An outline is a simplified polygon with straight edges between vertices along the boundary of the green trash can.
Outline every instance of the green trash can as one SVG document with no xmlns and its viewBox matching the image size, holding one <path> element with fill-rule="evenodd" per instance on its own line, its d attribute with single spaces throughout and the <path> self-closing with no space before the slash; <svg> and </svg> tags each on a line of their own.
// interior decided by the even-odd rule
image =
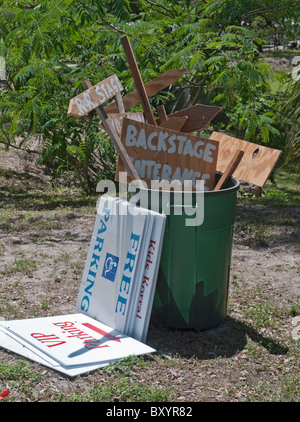
<svg viewBox="0 0 300 422">
<path fill-rule="evenodd" d="M 239 188 L 239 181 L 231 176 L 224 189 L 217 191 L 204 191 L 203 196 L 203 221 L 201 225 L 187 226 L 186 221 L 191 217 L 184 212 L 188 208 L 178 209 L 176 196 L 179 192 L 171 192 L 169 204 L 170 209 L 167 215 L 160 265 L 151 318 L 152 323 L 175 329 L 189 329 L 204 330 L 216 327 L 223 321 L 227 314 L 227 306 L 233 231 L 235 216 L 237 192 Z M 140 205 L 153 209 L 153 203 L 161 195 L 163 191 L 157 190 L 140 189 L 141 198 Z M 192 192 L 193 197 L 191 205 L 195 208 L 197 204 L 196 192 Z M 221 175 L 216 174 L 216 184 Z"/>
</svg>

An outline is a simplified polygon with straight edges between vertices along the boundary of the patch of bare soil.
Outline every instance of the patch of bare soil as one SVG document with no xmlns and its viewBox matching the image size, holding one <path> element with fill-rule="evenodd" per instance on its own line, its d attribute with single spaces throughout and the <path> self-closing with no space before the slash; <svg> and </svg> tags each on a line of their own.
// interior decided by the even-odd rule
<svg viewBox="0 0 300 422">
<path fill-rule="evenodd" d="M 186 402 L 266 400 L 296 400 L 291 379 L 299 369 L 294 351 L 295 343 L 291 335 L 293 327 L 292 323 L 299 310 L 297 303 L 300 293 L 300 250 L 299 223 L 300 209 L 296 207 L 269 207 L 254 205 L 246 206 L 239 202 L 237 208 L 229 291 L 228 317 L 218 328 L 202 332 L 170 330 L 166 328 L 150 325 L 147 343 L 158 351 L 145 359 L 145 365 L 137 365 L 127 377 L 128 382 L 160 391 L 171 391 L 168 400 Z M 0 152 L 0 316 L 5 319 L 14 319 L 73 313 L 94 224 L 96 199 L 85 199 L 74 192 L 53 189 L 44 168 L 35 164 L 35 157 L 18 151 Z M 11 401 L 53 401 L 70 397 L 87 397 L 91 388 L 109 388 L 118 378 L 118 372 L 110 373 L 100 370 L 72 379 L 32 362 L 29 369 L 42 375 L 35 382 L 30 378 L 23 388 L 18 387 L 17 378 L 1 376 L 1 365 L 7 366 L 17 364 L 22 357 L 0 348 L 0 390 L 11 389 Z M 115 393 L 109 401 L 125 401 L 124 395 Z"/>
<path fill-rule="evenodd" d="M 266 62 L 270 67 L 272 71 L 283 71 L 287 73 L 291 72 L 292 68 L 291 59 L 290 59 L 287 57 L 280 57 L 276 58 L 270 57 L 268 57 L 264 59 Z"/>
</svg>

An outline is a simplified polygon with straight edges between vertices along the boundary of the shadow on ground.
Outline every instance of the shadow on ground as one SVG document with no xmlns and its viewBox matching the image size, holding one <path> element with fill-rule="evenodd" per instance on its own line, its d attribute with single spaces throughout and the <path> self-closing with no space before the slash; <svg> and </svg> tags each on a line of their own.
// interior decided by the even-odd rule
<svg viewBox="0 0 300 422">
<path fill-rule="evenodd" d="M 225 321 L 217 328 L 205 331 L 181 330 L 175 330 L 157 326 L 151 323 L 149 329 L 147 340 L 147 344 L 155 348 L 158 353 L 167 354 L 184 358 L 189 359 L 194 357 L 202 360 L 213 359 L 217 357 L 230 358 L 243 350 L 248 342 L 248 337 L 253 341 L 259 344 L 268 351 L 271 355 L 284 355 L 288 352 L 288 348 L 282 345 L 272 338 L 262 335 L 249 324 L 243 323 L 231 317 L 227 317 Z"/>
</svg>

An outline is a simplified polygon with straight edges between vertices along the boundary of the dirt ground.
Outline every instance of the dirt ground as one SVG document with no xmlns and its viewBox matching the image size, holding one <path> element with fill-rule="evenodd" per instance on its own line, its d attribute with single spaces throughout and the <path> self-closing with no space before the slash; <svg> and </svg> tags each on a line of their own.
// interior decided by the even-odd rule
<svg viewBox="0 0 300 422">
<path fill-rule="evenodd" d="M 291 337 L 293 322 L 299 311 L 300 283 L 300 266 L 299 207 L 251 205 L 238 201 L 237 208 L 229 291 L 228 317 L 220 327 L 204 332 L 176 331 L 150 325 L 147 343 L 158 351 L 133 375 L 138 384 L 150 383 L 153 388 L 169 388 L 172 392 L 171 400 L 185 402 L 216 401 L 275 400 L 295 400 L 295 393 L 286 393 L 286 386 L 299 367 L 296 363 L 294 353 L 295 341 Z M 73 313 L 95 219 L 94 198 L 85 201 L 75 193 L 73 198 L 68 190 L 52 190 L 50 184 L 51 179 L 43 167 L 35 165 L 35 156 L 16 150 L 8 152 L 0 151 L 0 316 L 4 320 Z M 86 393 L 93 385 L 107 385 L 112 379 L 100 370 L 74 379 L 70 379 L 50 369 L 31 362 L 30 369 L 43 375 L 29 390 L 19 388 L 14 379 L 0 377 L 0 390 L 11 389 L 11 401 L 54 401 L 59 397 Z M 0 365 L 14 365 L 22 358 L 0 347 Z M 114 396 L 111 401 L 125 401 L 122 397 Z"/>
</svg>

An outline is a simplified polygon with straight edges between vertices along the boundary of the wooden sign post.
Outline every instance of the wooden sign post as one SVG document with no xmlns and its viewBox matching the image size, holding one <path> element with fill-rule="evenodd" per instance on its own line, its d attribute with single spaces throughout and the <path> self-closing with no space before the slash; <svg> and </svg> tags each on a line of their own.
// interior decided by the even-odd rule
<svg viewBox="0 0 300 422">
<path fill-rule="evenodd" d="M 121 40 L 126 57 L 131 71 L 136 88 L 139 95 L 147 122 L 150 124 L 156 125 L 156 124 L 151 108 L 145 88 L 139 70 L 129 39 L 126 35 L 120 39 Z"/>
<path fill-rule="evenodd" d="M 90 81 L 86 81 L 82 84 L 85 90 L 86 91 L 71 99 L 69 106 L 68 115 L 79 117 L 86 115 L 94 109 L 100 118 L 105 129 L 113 143 L 119 155 L 124 163 L 127 172 L 133 180 L 139 180 L 140 178 L 131 161 L 126 150 L 120 140 L 106 113 L 102 104 L 114 96 L 121 112 L 123 112 L 124 108 L 122 102 L 121 92 L 123 88 L 116 75 L 113 75 L 94 86 L 91 85 Z"/>
<path fill-rule="evenodd" d="M 214 186 L 218 149 L 218 142 L 209 139 L 191 135 L 161 127 L 147 124 L 140 122 L 124 118 L 122 128 L 121 141 L 128 153 L 140 177 L 151 187 L 151 180 L 171 182 L 177 180 L 183 185 L 184 181 L 189 179 L 192 183 L 195 189 L 197 180 L 203 180 L 204 184 L 205 190 L 212 190 Z M 120 162 L 118 161 L 116 175 L 117 179 L 120 171 Z"/>
<path fill-rule="evenodd" d="M 219 190 L 223 187 L 234 172 L 239 164 L 245 152 L 241 150 L 237 150 L 233 157 L 230 161 L 228 165 L 220 179 L 214 189 L 215 190 Z"/>
</svg>

